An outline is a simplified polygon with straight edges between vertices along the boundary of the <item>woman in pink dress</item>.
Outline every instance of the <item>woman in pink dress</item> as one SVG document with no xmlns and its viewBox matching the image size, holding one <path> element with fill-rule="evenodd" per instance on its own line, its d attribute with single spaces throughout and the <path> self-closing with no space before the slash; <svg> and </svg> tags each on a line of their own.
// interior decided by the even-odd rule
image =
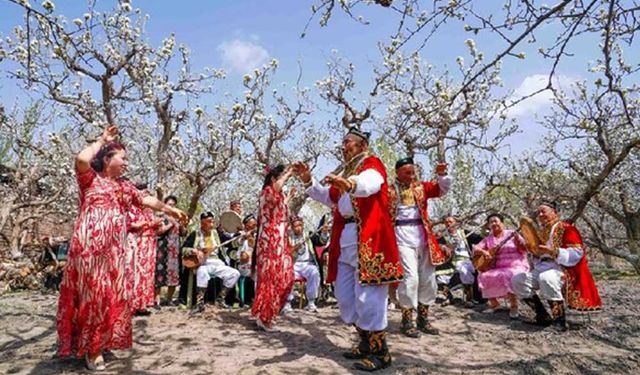
<svg viewBox="0 0 640 375">
<path fill-rule="evenodd" d="M 129 272 L 131 292 L 131 302 L 132 312 L 137 315 L 149 315 L 150 313 L 147 308 L 153 306 L 155 302 L 155 285 L 154 280 L 156 260 L 156 252 L 157 244 L 155 232 L 162 222 L 162 219 L 154 217 L 153 211 L 149 208 L 140 208 L 136 206 L 132 206 L 129 211 L 129 232 L 128 236 L 129 252 L 131 259 L 129 263 Z M 147 184 L 136 184 L 136 188 L 146 195 Z"/>
<path fill-rule="evenodd" d="M 184 221 L 188 217 L 181 211 L 167 206 L 151 196 L 143 197 L 131 183 L 124 179 L 119 178 L 125 171 L 128 163 L 124 146 L 114 141 L 119 133 L 116 126 L 106 128 L 100 138 L 77 155 L 75 165 L 80 195 L 79 215 L 76 221 L 61 285 L 57 315 L 58 353 L 62 356 L 85 356 L 87 368 L 91 370 L 105 370 L 102 352 L 106 350 L 131 348 L 132 342 L 131 302 L 126 287 L 127 214 L 131 205 L 144 206 L 163 211 Z"/>
<path fill-rule="evenodd" d="M 252 315 L 257 318 L 257 325 L 264 330 L 270 330 L 275 319 L 286 302 L 294 281 L 293 263 L 288 240 L 288 199 L 282 194 L 282 187 L 292 175 L 292 169 L 279 165 L 276 167 L 268 170 L 260 196 L 259 211 L 259 226 L 255 260 L 257 285 L 255 298 L 252 307 Z"/>
<path fill-rule="evenodd" d="M 489 299 L 489 308 L 484 312 L 495 312 L 501 308 L 498 298 L 508 297 L 510 305 L 510 317 L 514 319 L 518 317 L 518 301 L 512 289 L 511 279 L 516 274 L 524 272 L 528 272 L 529 268 L 526 249 L 524 245 L 524 241 L 520 235 L 510 230 L 506 230 L 503 221 L 503 216 L 499 214 L 492 214 L 487 217 L 487 223 L 491 231 L 490 235 L 474 246 L 474 252 L 487 252 L 507 238 L 510 238 L 500 248 L 497 252 L 496 256 L 495 267 L 485 272 L 480 273 L 478 277 L 478 284 L 484 298 Z"/>
</svg>

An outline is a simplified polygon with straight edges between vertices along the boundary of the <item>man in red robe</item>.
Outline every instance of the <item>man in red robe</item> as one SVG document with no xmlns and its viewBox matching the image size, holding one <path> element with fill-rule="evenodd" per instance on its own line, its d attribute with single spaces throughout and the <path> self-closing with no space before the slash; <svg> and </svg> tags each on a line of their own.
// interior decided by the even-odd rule
<svg viewBox="0 0 640 375">
<path fill-rule="evenodd" d="M 568 328 L 565 316 L 565 301 L 569 308 L 582 311 L 599 310 L 602 304 L 598 291 L 588 265 L 586 255 L 581 237 L 577 229 L 572 224 L 559 220 L 556 204 L 552 202 L 544 202 L 538 206 L 538 219 L 542 227 L 540 235 L 542 244 L 538 246 L 543 255 L 533 257 L 534 271 L 515 275 L 512 279 L 512 285 L 515 293 L 527 303 L 536 313 L 534 324 L 545 327 L 551 325 L 560 331 L 564 331 Z M 548 300 L 551 311 L 551 316 L 546 310 L 539 296 L 534 292 L 537 288 L 543 298 Z"/>
<path fill-rule="evenodd" d="M 310 197 L 332 208 L 333 214 L 333 223 L 329 254 L 328 282 L 335 282 L 335 294 L 343 321 L 356 327 L 360 337 L 359 344 L 343 355 L 347 358 L 363 360 L 354 366 L 359 370 L 374 371 L 388 367 L 392 363 L 386 340 L 388 284 L 402 279 L 403 274 L 394 231 L 389 214 L 386 170 L 381 160 L 368 152 L 368 134 L 352 127 L 343 140 L 342 149 L 345 163 L 340 176 L 330 174 L 323 181 L 328 187 L 313 179 L 307 166 L 298 162 L 295 167 L 301 179 L 307 186 L 307 192 Z"/>
<path fill-rule="evenodd" d="M 395 231 L 403 268 L 405 272 L 404 279 L 398 286 L 398 297 L 402 310 L 402 333 L 409 337 L 416 338 L 422 333 L 437 335 L 439 331 L 428 322 L 429 307 L 435 303 L 437 291 L 435 266 L 444 263 L 447 257 L 433 234 L 428 214 L 428 199 L 440 197 L 448 192 L 452 181 L 446 174 L 447 165 L 443 163 L 436 165 L 437 181 L 418 181 L 416 174 L 416 168 L 412 157 L 407 157 L 397 161 L 395 166 L 396 174 L 396 181 L 389 189 L 389 197 L 390 215 L 395 225 Z M 417 308 L 417 326 L 414 320 L 414 315 Z"/>
</svg>

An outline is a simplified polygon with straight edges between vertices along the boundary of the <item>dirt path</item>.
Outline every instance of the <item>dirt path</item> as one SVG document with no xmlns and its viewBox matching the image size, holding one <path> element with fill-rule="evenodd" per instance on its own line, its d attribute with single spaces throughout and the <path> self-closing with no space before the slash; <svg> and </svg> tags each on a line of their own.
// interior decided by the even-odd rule
<svg viewBox="0 0 640 375">
<path fill-rule="evenodd" d="M 632 374 L 640 369 L 640 286 L 637 279 L 620 281 L 601 281 L 599 285 L 606 307 L 604 312 L 593 315 L 590 325 L 580 316 L 571 316 L 571 322 L 581 324 L 580 328 L 561 335 L 547 331 L 535 331 L 520 322 L 509 320 L 506 312 L 490 315 L 454 306 L 434 308 L 435 325 L 441 330 L 441 335 L 412 340 L 398 334 L 400 317 L 399 311 L 391 311 L 389 344 L 394 358 L 393 367 L 379 374 L 461 374 L 465 373 L 496 374 Z M 134 347 L 132 351 L 115 353 L 115 357 L 107 357 L 107 374 L 339 374 L 352 373 L 352 361 L 344 360 L 340 353 L 350 346 L 355 337 L 351 329 L 340 323 L 336 308 L 324 307 L 316 314 L 298 310 L 281 321 L 277 332 L 266 333 L 256 332 L 246 310 L 223 311 L 215 310 L 205 318 L 189 318 L 186 313 L 170 308 L 146 318 L 136 318 L 134 324 Z M 0 373 L 37 374 L 85 374 L 82 361 L 70 359 L 59 360 L 54 356 L 56 338 L 55 325 L 56 295 L 26 292 L 0 296 Z"/>
</svg>

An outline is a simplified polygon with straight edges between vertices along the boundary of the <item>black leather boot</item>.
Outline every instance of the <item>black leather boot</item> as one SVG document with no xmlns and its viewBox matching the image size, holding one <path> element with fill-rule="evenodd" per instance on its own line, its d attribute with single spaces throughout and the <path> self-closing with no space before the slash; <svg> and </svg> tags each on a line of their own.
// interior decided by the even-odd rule
<svg viewBox="0 0 640 375">
<path fill-rule="evenodd" d="M 470 308 L 474 307 L 477 304 L 475 300 L 474 302 L 473 295 L 473 285 L 463 285 L 464 289 L 464 293 L 465 299 L 464 305 L 466 308 Z"/>
<path fill-rule="evenodd" d="M 524 302 L 533 309 L 536 315 L 534 321 L 525 321 L 527 323 L 543 327 L 546 327 L 550 325 L 552 321 L 551 317 L 546 310 L 543 304 L 538 295 L 535 294 L 531 297 L 523 299 Z"/>
<path fill-rule="evenodd" d="M 429 311 L 429 307 L 430 306 L 418 303 L 417 329 L 426 334 L 435 335 L 439 335 L 439 330 L 431 325 L 431 324 L 428 320 Z"/>
<path fill-rule="evenodd" d="M 564 332 L 568 330 L 568 325 L 566 319 L 565 310 L 563 301 L 548 301 L 551 308 L 552 323 L 551 324 L 554 328 L 560 332 Z"/>
<path fill-rule="evenodd" d="M 383 331 L 373 331 L 369 332 L 368 337 L 369 348 L 370 354 L 360 362 L 353 364 L 355 368 L 363 371 L 372 372 L 386 368 L 391 365 L 392 361 L 386 341 L 386 331 L 382 330 Z"/>
<path fill-rule="evenodd" d="M 348 359 L 361 359 L 365 358 L 369 353 L 369 344 L 368 337 L 369 331 L 363 330 L 356 326 L 355 327 L 359 336 L 359 343 L 355 346 L 350 349 L 350 351 L 343 353 L 343 356 Z"/>
<path fill-rule="evenodd" d="M 416 338 L 420 337 L 420 331 L 416 327 L 414 320 L 414 315 L 415 309 L 411 308 L 403 308 L 402 313 L 401 332 L 406 336 L 412 338 Z"/>
<path fill-rule="evenodd" d="M 232 306 L 227 305 L 225 301 L 226 297 L 230 290 L 230 288 L 223 287 L 216 299 L 216 305 L 221 308 L 229 308 Z"/>
<path fill-rule="evenodd" d="M 205 302 L 205 298 L 206 288 L 197 288 L 196 295 L 196 303 L 195 308 L 190 312 L 194 314 L 199 314 L 204 312 L 206 308 Z"/>
</svg>

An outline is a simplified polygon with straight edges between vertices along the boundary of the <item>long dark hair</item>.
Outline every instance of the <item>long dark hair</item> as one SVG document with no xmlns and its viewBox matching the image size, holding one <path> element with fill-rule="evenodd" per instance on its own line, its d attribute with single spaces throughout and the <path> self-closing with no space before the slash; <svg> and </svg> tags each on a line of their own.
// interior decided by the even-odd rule
<svg viewBox="0 0 640 375">
<path fill-rule="evenodd" d="M 125 146 L 118 142 L 108 142 L 102 146 L 96 155 L 95 155 L 90 164 L 93 169 L 97 172 L 103 172 L 105 167 L 104 158 L 110 158 L 120 150 L 125 150 Z"/>
<path fill-rule="evenodd" d="M 284 172 L 285 168 L 286 167 L 282 164 L 278 164 L 277 166 L 273 167 L 267 167 L 267 174 L 266 174 L 262 188 L 264 190 L 266 187 L 271 185 L 271 182 L 272 178 L 277 178 Z"/>
</svg>

